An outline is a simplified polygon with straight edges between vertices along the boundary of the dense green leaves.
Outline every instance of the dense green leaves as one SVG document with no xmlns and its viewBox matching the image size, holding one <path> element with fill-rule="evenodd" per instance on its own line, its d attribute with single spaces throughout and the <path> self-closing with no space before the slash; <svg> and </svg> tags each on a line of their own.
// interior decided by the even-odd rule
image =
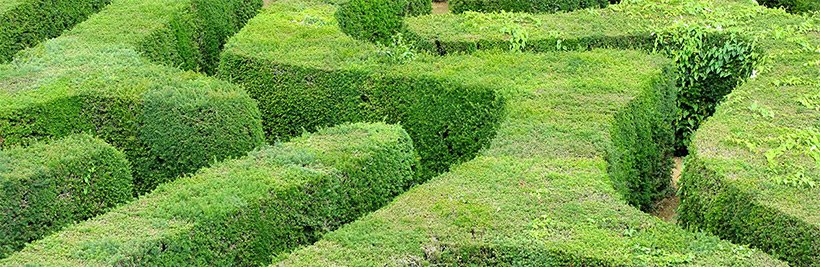
<svg viewBox="0 0 820 267">
<path fill-rule="evenodd" d="M 72 223 L 90 218 L 131 199 L 133 183 L 129 165 L 123 154 L 104 142 L 86 135 L 74 135 L 56 141 L 35 144 L 25 148 L 13 148 L 0 151 L 0 258 L 4 258 L 13 252 L 22 248 L 27 243 L 38 239 Z"/>
<path fill-rule="evenodd" d="M 59 233 L 33 243 L 23 250 L 0 262 L 4 266 L 30 265 L 43 266 L 109 266 L 114 265 L 137 266 L 256 266 L 269 263 L 272 256 L 315 241 L 325 233 L 383 205 L 414 182 L 413 168 L 417 163 L 410 138 L 400 127 L 378 123 L 342 125 L 295 138 L 291 142 L 263 147 L 242 158 L 227 161 L 202 170 L 194 175 L 161 185 L 153 192 L 96 218 L 67 228 Z"/>
</svg>

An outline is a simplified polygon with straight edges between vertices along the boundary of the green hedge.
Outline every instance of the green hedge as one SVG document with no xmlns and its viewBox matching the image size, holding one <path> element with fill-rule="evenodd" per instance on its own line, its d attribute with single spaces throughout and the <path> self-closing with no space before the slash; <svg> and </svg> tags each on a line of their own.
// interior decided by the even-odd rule
<svg viewBox="0 0 820 267">
<path fill-rule="evenodd" d="M 104 212 L 118 204 L 131 199 L 133 187 L 129 164 L 122 153 L 104 142 L 86 135 L 75 135 L 48 143 L 40 143 L 24 148 L 13 148 L 0 151 L 0 259 L 20 249 L 27 243 L 38 239 L 76 221 L 81 221 Z"/>
<path fill-rule="evenodd" d="M 779 10 L 768 9 L 742 1 L 697 1 L 696 7 L 674 4 L 625 3 L 615 7 L 599 10 L 547 15 L 469 14 L 462 16 L 439 16 L 409 19 L 406 23 L 409 30 L 420 38 L 435 42 L 442 52 L 472 51 L 496 48 L 509 49 L 510 35 L 499 29 L 511 21 L 529 36 L 524 51 L 586 50 L 601 47 L 661 51 L 675 59 L 679 85 L 688 80 L 693 86 L 679 90 L 679 95 L 700 95 L 722 99 L 713 116 L 700 125 L 689 148 L 695 155 L 691 162 L 702 162 L 706 171 L 688 167 L 681 187 L 681 222 L 689 227 L 707 230 L 711 233 L 738 243 L 751 245 L 797 265 L 810 265 L 817 260 L 816 243 L 796 242 L 781 242 L 785 239 L 815 240 L 819 219 L 814 211 L 820 209 L 820 187 L 811 187 L 820 171 L 811 153 L 818 126 L 816 79 L 818 72 L 815 47 L 820 45 L 812 33 L 818 31 L 815 17 L 791 15 Z M 722 186 L 709 188 L 701 184 L 705 178 L 716 180 Z M 702 31 L 686 26 L 705 24 L 721 28 Z M 734 89 L 725 99 L 718 92 Z M 772 221 L 762 220 L 756 214 L 765 214 Z M 722 192 L 702 192 L 713 188 Z"/>
<path fill-rule="evenodd" d="M 112 0 L 7 0 L 0 4 L 0 63 L 9 62 L 18 51 L 35 45 L 44 40 L 58 36 L 64 31 L 82 21 L 108 4 Z"/>
<path fill-rule="evenodd" d="M 219 68 L 218 77 L 242 85 L 259 104 L 268 140 L 272 142 L 298 135 L 304 131 L 346 122 L 383 121 L 401 124 L 414 140 L 422 163 L 417 173 L 425 179 L 447 170 L 450 165 L 471 159 L 491 138 L 504 113 L 501 109 L 503 102 L 499 96 L 484 86 L 465 86 L 434 77 L 405 77 L 400 69 L 387 70 L 375 64 L 375 45 L 353 40 L 340 31 L 333 21 L 333 6 L 308 2 L 295 5 L 284 3 L 271 6 L 228 42 Z M 361 60 L 341 61 L 323 46 L 361 55 Z M 309 42 L 301 41 L 300 36 L 322 39 Z M 299 8 L 314 9 L 307 15 L 300 12 Z M 324 38 L 341 40 L 337 43 L 327 42 Z M 309 22 L 303 19 L 309 16 L 317 20 Z"/>
<path fill-rule="evenodd" d="M 794 13 L 802 13 L 816 11 L 820 11 L 820 2 L 813 0 L 759 0 L 758 3 L 765 6 L 775 8 L 783 8 L 789 12 Z"/>
<path fill-rule="evenodd" d="M 513 12 L 542 13 L 552 13 L 566 11 L 571 11 L 586 8 L 599 8 L 609 6 L 609 0 L 451 0 L 449 3 L 451 11 L 455 13 L 462 13 L 466 11 L 485 12 L 498 12 L 502 11 Z"/>
<path fill-rule="evenodd" d="M 256 103 L 240 88 L 229 83 L 157 64 L 143 57 L 146 45 L 163 32 L 173 32 L 178 17 L 190 17 L 195 21 L 220 25 L 221 20 L 203 20 L 200 10 L 257 1 L 223 1 L 218 4 L 195 1 L 129 1 L 116 2 L 65 34 L 19 54 L 17 64 L 0 68 L 0 81 L 7 89 L 0 94 L 0 147 L 23 145 L 45 138 L 66 136 L 73 133 L 84 132 L 100 137 L 124 152 L 132 164 L 136 193 L 146 193 L 159 184 L 224 158 L 240 156 L 264 142 Z M 172 51 L 187 45 L 168 42 L 154 44 L 157 50 Z M 229 23 L 236 23 L 249 15 L 239 11 Z M 196 43 L 190 49 L 198 50 Z M 196 61 L 196 57 L 185 57 Z"/>
<path fill-rule="evenodd" d="M 316 241 L 322 234 L 386 203 L 413 180 L 413 168 L 416 163 L 411 139 L 400 127 L 383 124 L 353 124 L 326 129 L 294 139 L 290 142 L 262 148 L 240 159 L 230 160 L 200 171 L 195 175 L 162 185 L 156 190 L 132 203 L 33 243 L 23 250 L 0 262 L 4 266 L 77 266 L 100 265 L 150 266 L 223 266 L 228 265 L 249 266 L 269 263 L 272 254 L 286 251 Z"/>
<path fill-rule="evenodd" d="M 403 20 L 405 16 L 416 16 L 430 14 L 432 11 L 432 2 L 428 0 L 350 0 L 340 4 L 336 16 L 339 26 L 342 31 L 355 38 L 385 44 L 389 44 L 392 40 L 393 36 L 403 32 Z"/>
<path fill-rule="evenodd" d="M 291 122 L 270 125 L 308 125 L 315 122 L 338 123 L 324 117 L 360 118 L 367 111 L 385 108 L 406 108 L 430 97 L 405 98 L 403 84 L 437 82 L 458 87 L 460 95 L 470 96 L 474 87 L 502 96 L 501 124 L 492 128 L 491 140 L 475 159 L 454 166 L 452 170 L 409 191 L 384 208 L 325 237 L 322 241 L 286 257 L 274 257 L 274 262 L 283 265 L 342 266 L 513 264 L 562 264 L 655 265 L 688 263 L 694 265 L 783 265 L 760 252 L 733 245 L 710 236 L 692 234 L 632 208 L 613 188 L 607 173 L 607 150 L 625 150 L 622 155 L 641 154 L 631 158 L 622 157 L 621 162 L 647 162 L 656 164 L 637 171 L 668 177 L 670 148 L 673 138 L 671 122 L 675 111 L 672 69 L 667 59 L 631 51 L 608 50 L 587 52 L 537 54 L 499 51 L 479 51 L 441 56 L 360 42 L 343 34 L 336 23 L 336 7 L 316 1 L 290 1 L 275 2 L 227 43 L 219 76 L 239 81 L 253 94 L 269 95 L 280 91 L 274 99 L 289 99 L 289 95 L 303 95 L 298 102 L 274 102 L 282 112 L 270 112 L 268 118 L 287 117 Z M 396 52 L 416 54 L 402 61 L 383 60 Z M 438 120 L 438 113 L 426 108 L 420 117 L 425 121 Z M 413 120 L 399 119 L 413 137 Z M 431 96 L 451 94 L 449 90 L 435 89 Z M 447 120 L 462 120 L 470 113 L 461 113 Z M 419 148 L 429 139 L 413 138 Z M 403 89 L 395 91 L 382 83 Z M 267 101 L 260 100 L 263 111 Z M 402 101 L 384 102 L 390 98 Z"/>
</svg>

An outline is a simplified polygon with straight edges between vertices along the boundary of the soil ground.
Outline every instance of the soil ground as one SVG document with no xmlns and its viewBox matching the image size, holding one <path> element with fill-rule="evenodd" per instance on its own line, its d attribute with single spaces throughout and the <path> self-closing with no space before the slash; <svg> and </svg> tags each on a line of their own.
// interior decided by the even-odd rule
<svg viewBox="0 0 820 267">
<path fill-rule="evenodd" d="M 676 213 L 680 200 L 677 195 L 672 195 L 662 200 L 657 203 L 652 214 L 653 215 L 662 219 L 667 222 L 676 223 L 677 218 Z M 683 159 L 679 157 L 674 158 L 675 165 L 673 169 L 671 177 L 672 181 L 672 186 L 675 191 L 677 191 L 677 184 L 680 178 L 682 171 L 682 165 Z"/>
<path fill-rule="evenodd" d="M 432 13 L 435 14 L 444 14 L 449 13 L 449 6 L 447 2 L 433 2 L 433 9 Z"/>
</svg>

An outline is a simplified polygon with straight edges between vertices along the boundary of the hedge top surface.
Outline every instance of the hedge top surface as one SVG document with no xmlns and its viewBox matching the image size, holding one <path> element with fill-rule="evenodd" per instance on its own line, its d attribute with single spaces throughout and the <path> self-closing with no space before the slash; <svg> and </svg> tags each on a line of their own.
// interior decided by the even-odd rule
<svg viewBox="0 0 820 267">
<path fill-rule="evenodd" d="M 82 134 L 78 135 L 73 135 L 56 141 L 46 142 L 42 142 L 26 147 L 16 147 L 5 149 L 0 152 L 0 182 L 24 179 L 29 178 L 34 174 L 47 172 L 50 168 L 60 168 L 60 166 L 53 166 L 53 162 L 69 162 L 73 159 L 86 157 L 86 154 L 98 149 L 108 152 L 113 151 L 112 154 L 116 154 L 120 153 L 115 150 L 104 142 L 87 135 Z"/>
<path fill-rule="evenodd" d="M 491 145 L 474 160 L 455 167 L 449 172 L 402 195 L 390 205 L 327 236 L 315 245 L 296 252 L 283 261 L 281 265 L 312 266 L 372 266 L 432 263 L 469 264 L 469 259 L 459 259 L 458 252 L 479 257 L 483 250 L 521 255 L 500 255 L 520 259 L 554 253 L 592 263 L 639 264 L 688 263 L 692 265 L 783 265 L 764 254 L 706 236 L 695 235 L 642 213 L 625 203 L 612 188 L 606 173 L 605 150 L 609 143 L 608 130 L 614 114 L 660 80 L 663 67 L 670 62 L 662 56 L 623 50 L 535 54 L 489 51 L 443 56 L 420 54 L 412 61 L 402 64 L 385 64 L 378 61 L 378 46 L 354 40 L 341 32 L 336 25 L 333 6 L 309 1 L 277 1 L 250 22 L 226 47 L 226 52 L 321 70 L 345 70 L 410 77 L 436 77 L 464 85 L 490 87 L 505 96 L 507 116 Z M 439 255 L 443 247 L 451 254 Z"/>
<path fill-rule="evenodd" d="M 506 43 L 510 37 L 500 28 L 512 24 L 528 34 L 528 43 L 552 44 L 552 50 L 574 50 L 580 47 L 562 47 L 561 43 L 590 38 L 638 37 L 651 41 L 654 34 L 692 25 L 704 25 L 717 33 L 731 33 L 753 39 L 765 54 L 766 58 L 754 77 L 734 90 L 719 108 L 715 115 L 704 124 L 695 136 L 692 151 L 706 163 L 708 168 L 717 172 L 741 189 L 754 195 L 757 202 L 816 226 L 820 226 L 820 185 L 820 150 L 812 149 L 820 143 L 820 96 L 817 92 L 820 85 L 820 18 L 817 14 L 795 15 L 779 10 L 765 8 L 746 1 L 693 1 L 633 1 L 598 10 L 586 10 L 561 14 L 490 14 L 468 13 L 461 15 L 439 15 L 410 18 L 406 20 L 409 30 L 424 39 L 440 41 L 444 43 Z"/>
<path fill-rule="evenodd" d="M 250 210 L 257 205 L 278 197 L 289 200 L 294 189 L 305 190 L 300 186 L 318 183 L 317 177 L 329 176 L 333 179 L 346 179 L 344 171 L 368 168 L 371 161 L 389 153 L 407 153 L 398 158 L 412 158 L 412 142 L 405 131 L 397 126 L 378 123 L 344 125 L 301 136 L 289 142 L 262 147 L 244 157 L 223 162 L 211 167 L 202 169 L 193 175 L 160 185 L 156 190 L 136 200 L 95 218 L 72 226 L 29 245 L 22 251 L 0 261 L 1 266 L 110 266 L 128 262 L 142 256 L 151 257 L 158 253 L 150 251 L 167 245 L 186 250 L 185 237 L 200 227 L 209 227 L 209 223 L 219 224 Z M 400 168 L 409 170 L 412 162 L 392 162 Z M 284 215 L 281 219 L 300 214 L 285 214 L 288 207 L 280 207 Z M 278 212 L 275 207 L 267 207 L 263 212 Z M 208 261 L 191 264 L 208 265 Z"/>
</svg>

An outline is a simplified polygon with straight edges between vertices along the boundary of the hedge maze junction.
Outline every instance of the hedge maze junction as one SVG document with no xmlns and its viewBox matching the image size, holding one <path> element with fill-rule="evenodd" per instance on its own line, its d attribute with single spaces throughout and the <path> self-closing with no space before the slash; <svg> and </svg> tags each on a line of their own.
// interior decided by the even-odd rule
<svg viewBox="0 0 820 267">
<path fill-rule="evenodd" d="M 10 0 L 0 3 L 0 94 L 0 266 L 574 266 L 820 266 L 820 24 L 820 8 L 811 1 L 767 1 L 733 0 L 632 0 L 615 3 L 593 0 L 449 0 L 450 13 L 433 15 L 430 0 L 279 0 L 267 3 L 251 0 L 160 0 L 62 1 Z M 666 222 L 649 214 L 661 199 L 678 196 L 677 223 Z M 673 156 L 685 156 L 682 179 L 675 184 L 669 179 Z"/>
</svg>

